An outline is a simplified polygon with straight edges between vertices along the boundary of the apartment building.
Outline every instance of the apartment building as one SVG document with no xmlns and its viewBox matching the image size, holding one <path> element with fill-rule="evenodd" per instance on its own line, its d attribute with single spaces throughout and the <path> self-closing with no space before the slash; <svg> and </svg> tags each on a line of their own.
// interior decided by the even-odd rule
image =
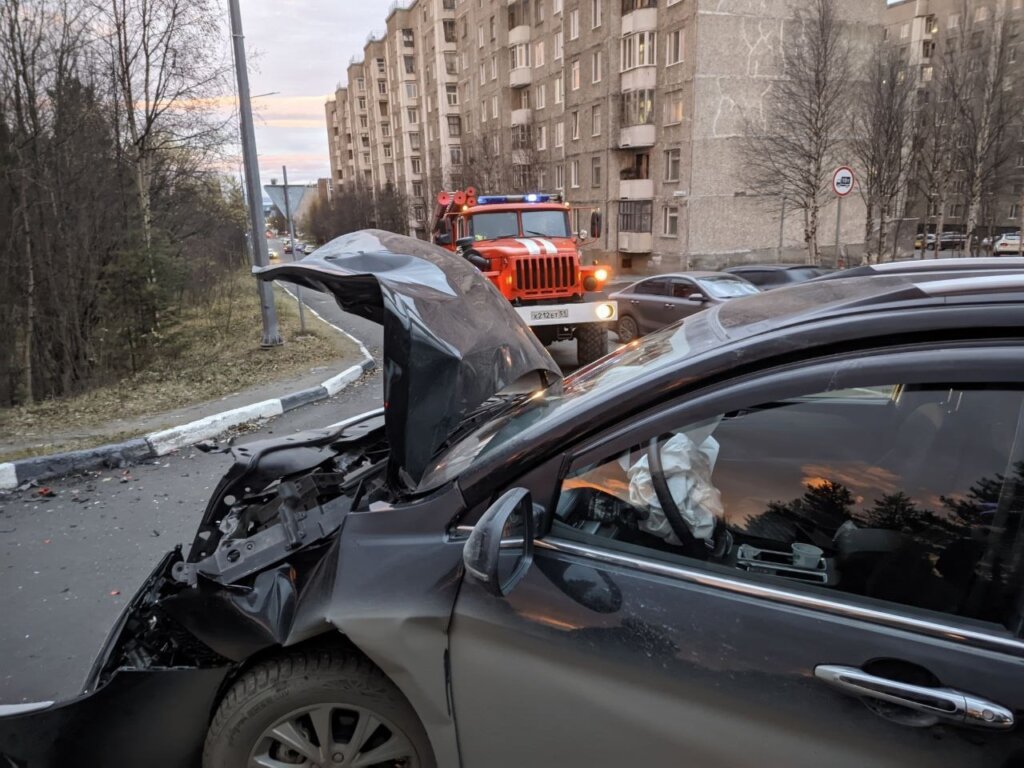
<svg viewBox="0 0 1024 768">
<path fill-rule="evenodd" d="M 611 263 L 620 271 L 639 274 L 680 269 L 715 268 L 746 261 L 803 260 L 803 220 L 751 185 L 742 160 L 743 114 L 758 109 L 764 93 L 781 74 L 781 51 L 793 33 L 791 1 L 765 0 L 756 4 L 698 0 L 415 0 L 393 6 L 381 44 L 392 107 L 391 123 L 404 133 L 383 166 L 364 145 L 359 98 L 377 77 L 369 42 L 362 61 L 349 66 L 348 82 L 326 106 L 334 183 L 360 179 L 379 185 L 391 178 L 427 215 L 437 190 L 472 183 L 491 192 L 541 190 L 562 192 L 573 206 L 574 228 L 590 233 L 583 256 Z M 837 4 L 861 53 L 880 37 L 885 0 L 862 0 Z M 852 195 L 843 203 L 841 242 L 854 255 L 863 247 L 864 208 Z M 832 206 L 823 209 L 820 243 L 834 243 L 836 217 Z M 420 216 L 412 217 L 410 233 L 424 235 Z"/>
<path fill-rule="evenodd" d="M 917 86 L 917 108 L 923 111 L 935 100 L 941 98 L 936 85 L 943 57 L 971 57 L 982 66 L 987 65 L 996 27 L 1006 36 L 1008 76 L 1003 88 L 1015 89 L 1020 103 L 1024 103 L 1024 0 L 904 0 L 887 7 L 883 38 L 898 50 Z M 1018 123 L 1009 128 L 1017 148 L 1008 147 L 1004 161 L 993 177 L 993 190 L 983 198 L 980 224 L 982 230 L 996 234 L 1021 229 L 1024 206 L 1024 113 Z M 909 232 L 926 229 L 934 231 L 941 218 L 943 229 L 963 231 L 967 215 L 967 184 L 961 169 L 954 167 L 943 211 L 918 188 L 912 189 L 905 206 L 905 217 L 911 225 Z"/>
</svg>

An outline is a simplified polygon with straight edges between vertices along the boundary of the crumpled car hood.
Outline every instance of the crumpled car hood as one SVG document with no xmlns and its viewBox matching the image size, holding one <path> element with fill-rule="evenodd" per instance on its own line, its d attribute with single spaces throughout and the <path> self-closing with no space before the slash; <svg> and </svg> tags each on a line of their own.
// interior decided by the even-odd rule
<svg viewBox="0 0 1024 768">
<path fill-rule="evenodd" d="M 363 230 L 338 237 L 299 261 L 253 270 L 261 280 L 284 280 L 333 295 L 343 310 L 383 325 L 385 428 L 391 452 L 391 480 L 410 490 L 416 487 L 433 455 L 468 413 L 492 396 L 514 385 L 537 390 L 562 378 L 557 364 L 499 291 L 479 271 L 462 258 L 430 243 L 380 230 Z"/>
</svg>

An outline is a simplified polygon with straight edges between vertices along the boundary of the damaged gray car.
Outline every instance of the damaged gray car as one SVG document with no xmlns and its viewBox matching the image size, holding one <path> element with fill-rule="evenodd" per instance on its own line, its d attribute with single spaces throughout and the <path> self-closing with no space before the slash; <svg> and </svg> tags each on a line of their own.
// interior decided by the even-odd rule
<svg viewBox="0 0 1024 768">
<path fill-rule="evenodd" d="M 234 463 L 213 493 L 189 551 L 168 553 L 123 612 L 75 700 L 0 707 L 0 765 L 224 768 L 634 765 L 765 766 L 1015 766 L 1024 760 L 1018 717 L 1024 706 L 1024 277 L 1018 272 L 934 280 L 927 274 L 856 277 L 802 285 L 718 306 L 630 344 L 566 379 L 507 302 L 472 265 L 429 243 L 368 230 L 338 238 L 303 260 L 261 270 L 261 279 L 286 280 L 334 295 L 341 307 L 384 326 L 384 408 L 323 430 L 232 447 Z"/>
</svg>

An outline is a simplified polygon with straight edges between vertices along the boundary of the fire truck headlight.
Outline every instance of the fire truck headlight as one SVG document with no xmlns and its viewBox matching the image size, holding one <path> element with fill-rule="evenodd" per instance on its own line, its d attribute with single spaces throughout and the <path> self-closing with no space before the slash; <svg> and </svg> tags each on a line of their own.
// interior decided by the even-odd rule
<svg viewBox="0 0 1024 768">
<path fill-rule="evenodd" d="M 585 291 L 595 291 L 598 286 L 598 282 L 596 278 L 592 275 L 588 275 L 583 278 L 582 284 Z"/>
<path fill-rule="evenodd" d="M 611 304 L 599 304 L 596 308 L 596 315 L 601 320 L 609 320 L 615 315 L 615 307 Z"/>
<path fill-rule="evenodd" d="M 608 279 L 609 275 L 608 270 L 603 268 L 599 268 L 601 269 L 596 270 L 594 274 L 596 278 L 599 282 L 604 282 Z"/>
</svg>

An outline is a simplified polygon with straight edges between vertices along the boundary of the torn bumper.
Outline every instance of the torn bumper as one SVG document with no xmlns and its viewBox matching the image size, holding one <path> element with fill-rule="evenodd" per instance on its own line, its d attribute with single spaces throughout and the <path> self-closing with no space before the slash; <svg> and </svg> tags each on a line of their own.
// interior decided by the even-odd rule
<svg viewBox="0 0 1024 768">
<path fill-rule="evenodd" d="M 23 768 L 105 767 L 110 765 L 143 766 L 156 768 L 194 768 L 199 764 L 204 736 L 222 684 L 233 664 L 208 651 L 200 651 L 201 661 L 185 658 L 196 649 L 179 648 L 181 666 L 153 666 L 145 669 L 122 666 L 127 656 L 144 654 L 143 648 L 134 647 L 133 623 L 141 620 L 153 595 L 181 557 L 179 550 L 167 554 L 126 608 L 109 635 L 88 676 L 81 696 L 58 704 L 41 703 L 0 707 L 0 766 Z"/>
</svg>

